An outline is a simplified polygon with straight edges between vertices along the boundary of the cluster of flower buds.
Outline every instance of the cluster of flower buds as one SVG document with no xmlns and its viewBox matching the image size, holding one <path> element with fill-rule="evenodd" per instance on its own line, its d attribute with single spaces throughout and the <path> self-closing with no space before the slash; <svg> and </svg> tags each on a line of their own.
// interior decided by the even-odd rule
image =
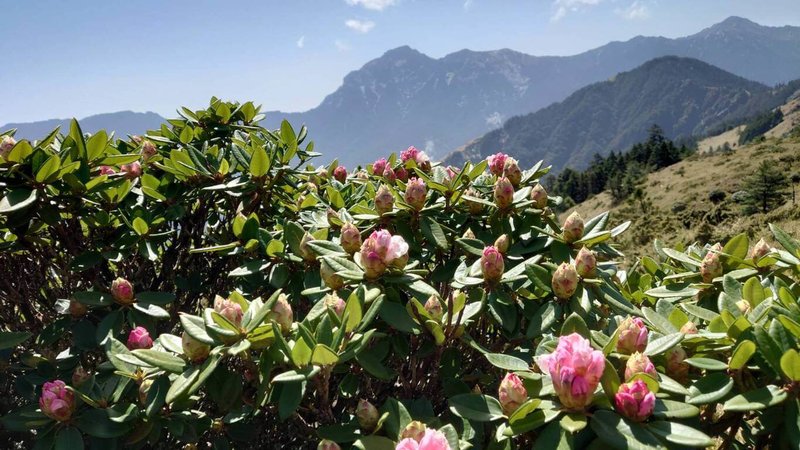
<svg viewBox="0 0 800 450">
<path fill-rule="evenodd" d="M 342 299 L 335 293 L 331 293 L 323 297 L 323 301 L 327 308 L 331 309 L 337 317 L 341 318 L 344 312 L 346 306 L 346 302 Z"/>
<path fill-rule="evenodd" d="M 723 269 L 719 254 L 722 250 L 722 246 L 718 243 L 717 243 L 709 249 L 702 261 L 700 267 L 700 273 L 704 282 L 707 283 L 711 283 L 716 278 L 723 274 Z"/>
<path fill-rule="evenodd" d="M 8 155 L 15 146 L 17 142 L 12 136 L 7 135 L 3 135 L 0 141 L 0 154 L 4 159 L 8 157 Z"/>
<path fill-rule="evenodd" d="M 503 234 L 495 240 L 494 245 L 500 253 L 505 255 L 508 251 L 510 244 L 510 240 L 508 234 Z"/>
<path fill-rule="evenodd" d="M 483 205 L 478 202 L 465 199 L 470 214 L 475 215 L 480 214 L 483 209 Z M 480 198 L 480 193 L 470 186 L 463 194 L 470 197 Z"/>
<path fill-rule="evenodd" d="M 215 298 L 213 307 L 216 312 L 225 318 L 235 326 L 240 328 L 243 317 L 243 311 L 241 305 L 234 301 L 220 297 L 218 294 Z"/>
<path fill-rule="evenodd" d="M 141 149 L 140 151 L 143 159 L 146 161 L 151 158 L 157 154 L 157 149 L 153 142 L 145 139 L 146 140 L 142 140 Z"/>
<path fill-rule="evenodd" d="M 592 348 L 589 340 L 575 333 L 565 336 L 561 336 L 556 349 L 553 353 L 539 357 L 537 363 L 544 373 L 548 373 L 552 379 L 554 388 L 563 406 L 571 410 L 581 410 L 591 403 L 595 391 L 605 369 L 605 358 L 602 352 Z"/>
<path fill-rule="evenodd" d="M 379 413 L 376 407 L 368 401 L 364 399 L 360 399 L 357 405 L 356 412 L 357 421 L 363 430 L 368 431 L 373 431 L 377 425 L 379 418 Z"/>
<path fill-rule="evenodd" d="M 425 310 L 432 319 L 438 322 L 442 319 L 444 312 L 442 304 L 438 296 L 432 294 L 428 299 L 424 305 Z"/>
<path fill-rule="evenodd" d="M 388 166 L 387 160 L 384 158 L 380 158 L 373 163 L 371 167 L 371 171 L 372 175 L 379 176 L 383 176 L 385 171 Z"/>
<path fill-rule="evenodd" d="M 498 398 L 505 414 L 510 416 L 515 411 L 528 399 L 528 393 L 521 380 L 515 373 L 507 373 L 499 385 Z"/>
<path fill-rule="evenodd" d="M 42 413 L 54 420 L 61 422 L 68 421 L 75 409 L 75 402 L 74 393 L 68 389 L 65 383 L 59 379 L 53 381 L 44 383 L 39 401 L 39 405 Z"/>
<path fill-rule="evenodd" d="M 111 291 L 112 296 L 117 303 L 124 305 L 131 305 L 134 301 L 134 292 L 132 284 L 124 278 L 118 277 L 112 282 Z"/>
<path fill-rule="evenodd" d="M 138 178 L 142 175 L 142 170 L 141 165 L 139 161 L 134 161 L 134 162 L 120 166 L 120 172 L 125 174 L 125 177 L 132 180 Z"/>
<path fill-rule="evenodd" d="M 647 345 L 649 332 L 641 318 L 634 318 L 629 316 L 620 324 L 616 349 L 620 354 L 632 354 L 638 352 L 644 352 Z"/>
<path fill-rule="evenodd" d="M 340 276 L 336 274 L 336 270 L 329 264 L 327 260 L 323 259 L 320 262 L 320 270 L 319 272 L 322 279 L 326 286 L 334 290 L 337 290 L 344 286 L 344 279 Z"/>
<path fill-rule="evenodd" d="M 402 237 L 398 235 L 393 236 L 386 230 L 375 231 L 363 243 L 360 251 L 361 263 L 365 271 L 365 276 L 369 279 L 374 279 L 383 274 L 387 267 L 404 268 L 408 260 L 408 245 Z"/>
<path fill-rule="evenodd" d="M 424 206 L 427 195 L 427 189 L 424 181 L 420 178 L 411 178 L 406 186 L 404 201 L 416 211 L 421 210 Z"/>
<path fill-rule="evenodd" d="M 334 169 L 333 173 L 333 177 L 338 181 L 341 183 L 345 183 L 348 174 L 346 168 L 343 166 L 339 165 Z"/>
<path fill-rule="evenodd" d="M 148 331 L 144 327 L 138 326 L 130 331 L 127 341 L 126 345 L 129 350 L 140 349 L 150 349 L 153 345 L 153 340 Z"/>
<path fill-rule="evenodd" d="M 750 252 L 750 257 L 756 261 L 762 258 L 768 254 L 772 251 L 768 243 L 762 238 L 753 246 Z"/>
<path fill-rule="evenodd" d="M 637 422 L 641 422 L 645 420 L 652 414 L 655 404 L 655 395 L 650 391 L 645 382 L 641 380 L 636 380 L 633 382 L 620 385 L 619 389 L 614 398 L 614 402 L 616 407 L 619 412 L 628 418 Z"/>
<path fill-rule="evenodd" d="M 429 158 L 426 153 L 417 149 L 413 146 L 409 146 L 407 150 L 401 152 L 401 161 L 405 163 L 410 160 L 414 160 L 416 164 L 419 169 L 425 172 L 429 172 L 431 168 L 431 163 Z M 400 178 L 399 173 L 397 178 Z"/>
<path fill-rule="evenodd" d="M 480 262 L 482 273 L 485 281 L 490 282 L 494 282 L 500 280 L 504 272 L 504 261 L 502 253 L 494 246 L 486 246 L 483 251 Z"/>
<path fill-rule="evenodd" d="M 579 278 L 578 273 L 574 265 L 567 263 L 562 263 L 553 274 L 551 281 L 551 286 L 556 297 L 563 300 L 571 298 L 576 291 L 578 286 Z"/>
<path fill-rule="evenodd" d="M 688 378 L 689 366 L 685 361 L 687 354 L 685 350 L 679 345 L 667 351 L 665 355 L 666 359 L 665 367 L 667 375 L 679 382 L 684 382 Z"/>
<path fill-rule="evenodd" d="M 489 156 L 487 159 L 489 171 L 494 175 L 499 177 L 503 175 L 505 167 L 505 162 L 509 155 L 499 152 Z"/>
<path fill-rule="evenodd" d="M 307 232 L 305 232 L 303 236 L 299 245 L 300 256 L 306 261 L 310 262 L 317 260 L 317 255 L 311 248 L 308 243 L 316 239 L 314 236 Z"/>
<path fill-rule="evenodd" d="M 582 247 L 575 258 L 575 268 L 579 276 L 583 278 L 593 278 L 595 275 L 597 264 L 595 253 L 586 247 Z"/>
</svg>

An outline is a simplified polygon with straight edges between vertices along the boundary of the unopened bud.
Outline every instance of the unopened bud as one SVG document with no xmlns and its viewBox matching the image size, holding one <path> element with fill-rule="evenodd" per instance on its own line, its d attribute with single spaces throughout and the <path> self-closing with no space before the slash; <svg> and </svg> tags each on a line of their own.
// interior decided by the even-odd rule
<svg viewBox="0 0 800 450">
<path fill-rule="evenodd" d="M 368 432 L 374 430 L 377 425 L 379 418 L 379 413 L 375 406 L 366 400 L 362 399 L 358 402 L 356 414 L 360 427 Z"/>
<path fill-rule="evenodd" d="M 374 201 L 375 203 L 375 207 L 379 214 L 383 214 L 392 211 L 394 202 L 394 196 L 386 185 L 381 185 L 376 193 Z"/>
<path fill-rule="evenodd" d="M 441 303 L 437 296 L 433 295 L 425 302 L 424 308 L 431 318 L 436 321 L 440 321 L 443 316 L 443 308 Z"/>
<path fill-rule="evenodd" d="M 84 316 L 88 312 L 87 307 L 83 304 L 75 300 L 71 300 L 69 305 L 68 310 L 70 314 L 73 318 L 79 318 Z"/>
<path fill-rule="evenodd" d="M 317 256 L 310 247 L 308 243 L 315 240 L 314 236 L 307 232 L 306 232 L 303 237 L 299 245 L 300 255 L 304 260 L 308 261 L 312 261 L 316 260 Z"/>
<path fill-rule="evenodd" d="M 575 267 L 578 274 L 584 278 L 592 278 L 595 274 L 597 263 L 594 252 L 585 247 L 582 247 L 575 258 Z"/>
<path fill-rule="evenodd" d="M 509 238 L 507 234 L 503 234 L 495 240 L 494 245 L 500 253 L 505 254 L 508 252 L 509 246 Z"/>
<path fill-rule="evenodd" d="M 723 270 L 719 252 L 722 252 L 722 247 L 718 242 L 707 252 L 702 261 L 699 269 L 703 280 L 706 283 L 711 283 L 716 278 L 722 276 Z"/>
<path fill-rule="evenodd" d="M 538 209 L 543 209 L 547 207 L 548 199 L 548 195 L 546 190 L 542 185 L 537 183 L 531 191 L 530 197 L 533 202 L 534 207 Z"/>
<path fill-rule="evenodd" d="M 192 362 L 202 362 L 207 358 L 210 352 L 210 346 L 191 337 L 188 333 L 184 332 L 182 335 L 182 349 L 185 356 Z"/>
<path fill-rule="evenodd" d="M 755 260 L 759 260 L 771 252 L 771 249 L 768 243 L 762 238 L 755 244 L 755 245 L 751 251 L 751 258 Z"/>
<path fill-rule="evenodd" d="M 686 334 L 698 334 L 698 330 L 695 323 L 691 321 L 688 321 L 681 327 L 680 332 Z"/>
<path fill-rule="evenodd" d="M 499 280 L 504 272 L 504 261 L 503 256 L 495 246 L 489 246 L 484 248 L 481 258 L 480 264 L 484 279 L 485 281 L 493 282 Z"/>
<path fill-rule="evenodd" d="M 333 175 L 335 179 L 341 183 L 345 183 L 347 176 L 347 171 L 345 167 L 340 165 L 334 169 Z"/>
<path fill-rule="evenodd" d="M 518 162 L 513 158 L 510 157 L 506 159 L 504 166 L 504 173 L 505 177 L 507 177 L 514 187 L 518 187 L 521 181 L 522 177 L 522 173 L 518 165 Z"/>
<path fill-rule="evenodd" d="M 322 279 L 326 286 L 334 290 L 337 290 L 344 286 L 344 280 L 340 276 L 336 275 L 335 269 L 323 258 L 320 263 L 320 275 Z"/>
<path fill-rule="evenodd" d="M 336 293 L 331 293 L 326 295 L 323 299 L 325 305 L 329 308 L 340 318 L 341 318 L 344 312 L 346 305 L 345 301 L 339 297 Z"/>
<path fill-rule="evenodd" d="M 268 315 L 268 320 L 274 320 L 280 327 L 283 334 L 288 334 L 291 330 L 293 322 L 293 311 L 288 301 L 288 298 L 286 294 L 280 294 Z"/>
<path fill-rule="evenodd" d="M 655 368 L 649 357 L 641 353 L 637 352 L 630 356 L 626 364 L 625 373 L 625 379 L 630 380 L 634 375 L 642 373 L 646 374 L 654 378 L 658 378 Z"/>
<path fill-rule="evenodd" d="M 405 202 L 411 206 L 414 209 L 418 211 L 423 208 L 426 200 L 427 193 L 427 189 L 423 180 L 419 178 L 411 178 L 406 186 L 405 195 Z"/>
<path fill-rule="evenodd" d="M 111 293 L 116 302 L 123 305 L 128 305 L 134 303 L 134 292 L 132 284 L 126 279 L 119 277 L 112 282 Z"/>
<path fill-rule="evenodd" d="M 583 237 L 584 229 L 584 222 L 579 213 L 575 211 L 568 216 L 564 223 L 563 230 L 563 235 L 566 242 L 569 243 L 575 242 Z"/>
<path fill-rule="evenodd" d="M 402 439 L 412 439 L 417 442 L 420 442 L 424 436 L 427 428 L 425 424 L 416 420 L 409 423 L 403 430 L 400 437 L 402 441 Z"/>
<path fill-rule="evenodd" d="M 320 441 L 318 445 L 317 450 L 341 450 L 341 447 L 335 442 L 325 439 L 321 441 Z"/>
<path fill-rule="evenodd" d="M 362 243 L 361 235 L 358 229 L 354 224 L 347 222 L 341 227 L 341 233 L 340 242 L 345 251 L 351 255 L 360 250 Z"/>
<path fill-rule="evenodd" d="M 558 298 L 563 300 L 571 298 L 577 289 L 578 283 L 578 274 L 574 266 L 568 263 L 562 263 L 553 274 L 551 282 L 553 292 Z"/>
<path fill-rule="evenodd" d="M 513 204 L 514 188 L 508 178 L 502 177 L 496 181 L 494 189 L 494 197 L 495 203 L 499 209 L 504 210 L 510 207 Z"/>
</svg>

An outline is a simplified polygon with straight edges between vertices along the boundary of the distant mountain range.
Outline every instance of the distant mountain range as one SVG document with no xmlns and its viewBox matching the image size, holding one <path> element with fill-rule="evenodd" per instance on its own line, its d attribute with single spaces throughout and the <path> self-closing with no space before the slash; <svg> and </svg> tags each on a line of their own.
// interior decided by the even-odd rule
<svg viewBox="0 0 800 450">
<path fill-rule="evenodd" d="M 593 84 L 579 90 L 564 100 L 530 114 L 511 118 L 502 127 L 488 133 L 445 158 L 446 163 L 461 165 L 465 159 L 478 160 L 501 150 L 517 158 L 525 167 L 543 159 L 557 169 L 565 167 L 581 168 L 589 162 L 595 153 L 606 155 L 612 150 L 626 150 L 634 143 L 643 140 L 652 124 L 659 124 L 670 138 L 677 139 L 701 135 L 782 105 L 793 92 L 800 88 L 800 81 L 774 88 L 740 77 L 696 59 L 669 56 L 654 59 L 631 71 L 618 74 L 610 80 Z"/>
<path fill-rule="evenodd" d="M 800 78 L 800 27 L 766 27 L 738 17 L 731 18 L 688 37 L 673 39 L 658 37 L 637 37 L 625 42 L 614 42 L 574 56 L 533 56 L 507 49 L 483 52 L 463 50 L 435 60 L 407 46 L 391 50 L 347 75 L 341 87 L 325 98 L 319 106 L 302 113 L 267 112 L 265 125 L 274 128 L 286 117 L 295 127 L 304 123 L 309 126 L 309 136 L 328 160 L 335 157 L 350 168 L 374 160 L 376 156 L 403 149 L 409 145 L 425 148 L 435 157 L 442 157 L 470 140 L 499 127 L 512 116 L 530 113 L 565 98 L 580 88 L 634 68 L 654 58 L 669 55 L 694 57 L 737 75 L 768 85 Z M 118 120 L 115 113 L 107 115 L 110 123 L 106 128 L 116 129 L 119 134 L 132 130 L 140 132 L 145 128 Z M 44 136 L 37 123 L 25 125 L 8 124 L 0 128 L 18 127 L 21 137 Z M 42 125 L 49 130 L 54 125 Z"/>
<path fill-rule="evenodd" d="M 99 130 L 115 131 L 118 137 L 124 138 L 128 135 L 138 135 L 143 134 L 148 130 L 156 129 L 167 120 L 155 113 L 151 112 L 141 113 L 129 111 L 93 115 L 79 120 L 82 131 L 86 133 L 93 133 Z M 24 123 L 11 123 L 0 126 L 0 130 L 17 129 L 15 136 L 32 140 L 43 138 L 54 129 L 60 126 L 63 133 L 68 133 L 71 119 L 50 119 L 52 120 Z"/>
</svg>

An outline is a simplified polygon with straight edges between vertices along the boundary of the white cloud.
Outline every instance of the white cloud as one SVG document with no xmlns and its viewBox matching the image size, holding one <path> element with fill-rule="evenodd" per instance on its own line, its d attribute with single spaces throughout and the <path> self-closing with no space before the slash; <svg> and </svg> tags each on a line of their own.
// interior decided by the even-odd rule
<svg viewBox="0 0 800 450">
<path fill-rule="evenodd" d="M 304 35 L 300 37 L 296 42 L 297 47 L 302 49 L 303 48 L 304 48 L 305 41 L 305 37 Z"/>
<path fill-rule="evenodd" d="M 626 19 L 630 20 L 645 19 L 650 16 L 650 12 L 646 4 L 638 0 L 634 0 L 627 8 L 619 8 L 615 9 L 615 13 L 620 16 Z"/>
<path fill-rule="evenodd" d="M 501 126 L 503 121 L 502 116 L 499 112 L 496 111 L 490 115 L 486 118 L 486 124 L 493 128 L 497 128 Z"/>
<path fill-rule="evenodd" d="M 367 20 L 368 21 L 363 21 L 354 19 L 350 19 L 345 22 L 345 26 L 359 33 L 368 33 L 375 26 L 375 22 Z"/>
<path fill-rule="evenodd" d="M 603 0 L 554 0 L 552 7 L 555 11 L 551 17 L 551 21 L 555 22 L 561 19 L 571 12 L 575 12 L 598 4 Z"/>
<path fill-rule="evenodd" d="M 463 4 L 463 8 L 465 11 L 469 11 L 473 5 L 474 1 L 472 0 L 465 0 Z"/>
<path fill-rule="evenodd" d="M 397 3 L 396 0 L 346 0 L 346 3 L 352 6 L 357 5 L 370 10 L 381 11 L 384 9 Z"/>
<path fill-rule="evenodd" d="M 333 42 L 337 50 L 341 52 L 345 52 L 350 50 L 351 48 L 349 44 L 345 41 L 337 39 Z"/>
</svg>

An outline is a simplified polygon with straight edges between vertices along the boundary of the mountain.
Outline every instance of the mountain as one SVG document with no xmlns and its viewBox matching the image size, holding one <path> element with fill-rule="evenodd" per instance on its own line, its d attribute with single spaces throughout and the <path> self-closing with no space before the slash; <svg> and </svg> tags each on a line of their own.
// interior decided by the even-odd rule
<svg viewBox="0 0 800 450">
<path fill-rule="evenodd" d="M 465 159 L 480 159 L 498 151 L 510 154 L 526 166 L 544 158 L 557 169 L 567 166 L 580 169 L 597 153 L 604 155 L 613 150 L 627 150 L 632 144 L 643 140 L 652 124 L 658 124 L 669 138 L 678 139 L 701 135 L 782 105 L 789 95 L 786 87 L 772 88 L 737 76 L 697 59 L 670 56 L 654 59 L 631 71 L 619 74 L 610 80 L 593 84 L 579 90 L 563 101 L 530 114 L 509 119 L 502 128 L 490 132 L 447 157 L 445 162 L 458 165 Z M 795 83 L 790 83 L 794 90 L 799 86 Z"/>
<path fill-rule="evenodd" d="M 152 112 L 141 113 L 129 111 L 120 111 L 120 112 L 100 114 L 87 117 L 79 121 L 82 131 L 88 133 L 92 133 L 102 129 L 109 132 L 115 131 L 117 136 L 123 138 L 127 135 L 143 134 L 148 130 L 159 128 L 166 120 L 157 114 Z M 17 129 L 15 137 L 33 140 L 43 138 L 55 128 L 60 126 L 63 133 L 67 133 L 71 119 L 53 119 L 42 121 L 23 123 L 11 123 L 0 126 L 0 130 Z"/>
<path fill-rule="evenodd" d="M 564 98 L 583 86 L 607 79 L 620 72 L 630 70 L 656 57 L 673 55 L 697 58 L 740 76 L 769 85 L 800 77 L 800 27 L 766 27 L 736 16 L 688 37 L 674 39 L 639 36 L 625 42 L 614 42 L 574 56 L 533 56 L 507 49 L 482 52 L 464 50 L 434 59 L 406 46 L 391 50 L 347 75 L 341 87 L 325 98 L 319 106 L 302 113 L 267 112 L 267 125 L 275 128 L 284 117 L 294 124 L 306 123 L 309 127 L 309 134 L 323 153 L 336 156 L 347 166 L 370 162 L 377 156 L 412 145 L 429 150 L 434 157 L 442 156 L 471 139 L 499 126 L 509 117 L 532 112 Z"/>
</svg>

